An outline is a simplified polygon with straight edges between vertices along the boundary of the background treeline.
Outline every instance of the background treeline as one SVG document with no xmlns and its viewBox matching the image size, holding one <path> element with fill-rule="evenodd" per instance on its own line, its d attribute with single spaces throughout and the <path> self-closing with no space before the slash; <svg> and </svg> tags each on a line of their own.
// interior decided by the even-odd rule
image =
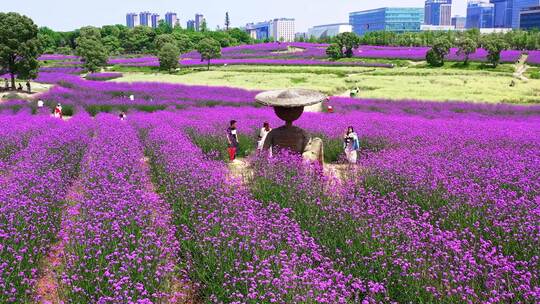
<svg viewBox="0 0 540 304">
<path fill-rule="evenodd" d="M 430 31 L 402 33 L 397 33 L 381 31 L 368 33 L 360 37 L 360 45 L 398 46 L 412 47 L 417 46 L 432 46 L 442 38 L 454 43 L 453 47 L 460 47 L 456 44 L 464 38 L 471 38 L 476 44 L 480 45 L 482 40 L 488 37 L 504 41 L 509 49 L 526 50 L 535 50 L 540 49 L 540 31 L 536 30 L 532 31 L 522 31 L 518 30 L 505 33 L 485 34 L 481 34 L 478 29 L 473 29 L 462 32 L 454 31 Z M 307 40 L 299 39 L 299 41 L 303 42 L 332 43 L 336 43 L 336 38 L 328 38 L 316 39 L 313 37 Z"/>
<path fill-rule="evenodd" d="M 212 31 L 204 28 L 200 32 L 184 29 L 180 27 L 172 27 L 164 22 L 160 22 L 159 26 L 155 29 L 150 27 L 140 26 L 131 29 L 121 25 L 109 25 L 98 28 L 101 40 L 106 49 L 108 54 L 112 55 L 125 54 L 138 54 L 155 53 L 159 51 L 160 40 L 163 39 L 163 35 L 171 35 L 178 44 L 181 45 L 183 50 L 192 50 L 203 38 L 211 38 L 219 42 L 222 47 L 233 46 L 243 44 L 249 44 L 257 42 L 252 39 L 249 35 L 240 29 L 234 28 L 228 30 Z M 38 37 L 42 46 L 44 53 L 51 53 L 70 54 L 74 53 L 77 46 L 77 40 L 85 30 L 85 28 L 67 32 L 58 32 L 46 27 L 39 28 Z"/>
</svg>

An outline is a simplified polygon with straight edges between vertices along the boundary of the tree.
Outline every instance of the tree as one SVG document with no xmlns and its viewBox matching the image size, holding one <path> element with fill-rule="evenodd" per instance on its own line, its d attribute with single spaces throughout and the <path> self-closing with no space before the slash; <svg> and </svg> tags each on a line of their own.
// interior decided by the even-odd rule
<svg viewBox="0 0 540 304">
<path fill-rule="evenodd" d="M 177 33 L 179 32 L 174 32 L 173 35 L 173 39 L 174 37 L 175 44 L 178 48 L 181 54 L 187 53 L 193 49 L 193 44 L 191 40 L 188 35 Z"/>
<path fill-rule="evenodd" d="M 162 35 L 158 35 L 154 41 L 154 47 L 157 53 L 161 52 L 162 47 L 166 44 L 175 44 L 175 39 L 173 35 L 171 34 L 160 34 Z"/>
<path fill-rule="evenodd" d="M 208 28 L 207 23 L 205 19 L 203 19 L 200 27 L 200 32 L 207 32 L 208 30 Z"/>
<path fill-rule="evenodd" d="M 99 30 L 97 31 L 90 28 L 86 28 L 85 31 L 81 30 L 81 36 L 76 40 L 77 46 L 76 51 L 78 56 L 82 58 L 84 68 L 91 72 L 95 72 L 101 67 L 107 65 L 108 56 L 108 52 L 101 39 L 101 34 Z"/>
<path fill-rule="evenodd" d="M 458 48 L 457 55 L 460 56 L 464 56 L 464 65 L 468 65 L 470 55 L 476 52 L 477 48 L 477 44 L 476 43 L 473 39 L 465 37 L 458 41 Z"/>
<path fill-rule="evenodd" d="M 444 60 L 445 56 L 450 52 L 451 44 L 449 40 L 445 38 L 441 38 L 435 42 L 431 49 L 427 52 L 426 57 L 428 64 L 434 67 L 439 67 L 444 65 Z"/>
<path fill-rule="evenodd" d="M 508 46 L 505 41 L 495 36 L 491 37 L 487 36 L 489 37 L 485 38 L 482 44 L 483 48 L 488 52 L 487 59 L 487 61 L 493 65 L 496 68 L 500 61 L 500 55 L 502 51 L 508 48 Z"/>
<path fill-rule="evenodd" d="M 335 44 L 331 44 L 326 50 L 326 53 L 330 59 L 337 60 L 343 57 L 343 51 L 341 47 L 337 44 L 333 43 Z"/>
<path fill-rule="evenodd" d="M 230 13 L 226 12 L 225 21 L 225 30 L 228 31 L 229 31 L 230 23 L 230 19 L 229 14 Z"/>
<path fill-rule="evenodd" d="M 0 13 L 0 73 L 8 73 L 11 77 L 11 87 L 15 90 L 15 75 L 22 79 L 35 77 L 39 68 L 39 64 L 37 59 L 41 52 L 38 36 L 38 28 L 30 18 L 16 13 Z"/>
<path fill-rule="evenodd" d="M 340 47 L 345 50 L 344 55 L 350 59 L 353 55 L 353 50 L 359 47 L 361 41 L 359 36 L 354 33 L 350 32 L 345 32 L 347 33 L 342 33 L 336 36 L 335 39 L 336 44 Z"/>
<path fill-rule="evenodd" d="M 210 68 L 210 61 L 211 59 L 220 58 L 221 56 L 221 47 L 218 41 L 215 40 L 211 38 L 204 38 L 197 44 L 196 49 L 200 54 L 201 56 L 201 61 L 207 60 L 208 64 L 208 71 Z"/>
<path fill-rule="evenodd" d="M 180 52 L 178 48 L 175 44 L 171 43 L 165 43 L 158 52 L 158 56 L 160 65 L 160 69 L 170 72 L 177 68 L 179 64 L 179 60 Z"/>
</svg>

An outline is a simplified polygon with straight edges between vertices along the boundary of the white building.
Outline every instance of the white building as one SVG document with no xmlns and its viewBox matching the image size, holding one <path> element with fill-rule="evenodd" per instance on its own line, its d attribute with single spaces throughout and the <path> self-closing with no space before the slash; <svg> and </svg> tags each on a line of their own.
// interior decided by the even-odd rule
<svg viewBox="0 0 540 304">
<path fill-rule="evenodd" d="M 294 42 L 295 38 L 295 19 L 289 18 L 278 18 L 280 19 L 275 19 L 271 22 L 270 31 L 270 37 L 274 37 L 274 41 Z"/>
<path fill-rule="evenodd" d="M 352 25 L 345 23 L 337 23 L 339 24 L 318 25 L 308 29 L 308 38 L 313 37 L 317 39 L 324 38 L 334 37 L 341 33 L 352 32 Z"/>
<path fill-rule="evenodd" d="M 452 25 L 432 25 L 422 24 L 420 29 L 422 30 L 420 31 L 452 31 L 456 30 L 456 27 Z"/>
<path fill-rule="evenodd" d="M 292 42 L 295 41 L 295 19 L 283 18 L 279 18 L 268 21 L 253 23 L 246 24 L 245 30 L 252 38 L 262 40 L 271 38 L 274 41 Z"/>
</svg>

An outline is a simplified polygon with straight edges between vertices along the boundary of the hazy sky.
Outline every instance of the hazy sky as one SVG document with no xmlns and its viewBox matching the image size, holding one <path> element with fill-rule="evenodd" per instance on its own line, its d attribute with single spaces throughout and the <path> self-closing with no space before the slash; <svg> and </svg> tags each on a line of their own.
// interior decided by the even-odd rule
<svg viewBox="0 0 540 304">
<path fill-rule="evenodd" d="M 168 11 L 178 12 L 183 28 L 187 19 L 192 19 L 195 12 L 204 14 L 210 27 L 214 28 L 218 25 L 223 26 L 225 11 L 229 12 L 233 26 L 242 26 L 249 22 L 266 20 L 281 17 L 291 17 L 296 19 L 297 31 L 306 31 L 309 26 L 331 23 L 348 22 L 348 12 L 387 6 L 408 6 L 423 7 L 424 0 L 263 0 L 186 0 L 182 1 L 178 0 L 28 0 L 24 1 L 0 0 L 0 11 L 4 12 L 15 11 L 29 16 L 40 26 L 47 26 L 57 30 L 69 30 L 88 25 L 100 26 L 107 24 L 125 24 L 125 13 L 130 12 L 150 11 L 158 13 L 162 16 Z M 466 9 L 466 0 L 454 0 L 453 15 L 465 15 Z"/>
</svg>

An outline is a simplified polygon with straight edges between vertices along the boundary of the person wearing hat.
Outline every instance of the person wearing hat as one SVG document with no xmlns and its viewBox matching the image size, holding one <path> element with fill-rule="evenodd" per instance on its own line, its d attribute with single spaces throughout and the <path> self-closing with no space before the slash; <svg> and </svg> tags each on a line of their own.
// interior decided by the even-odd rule
<svg viewBox="0 0 540 304">
<path fill-rule="evenodd" d="M 37 106 L 38 108 L 42 108 L 44 107 L 44 103 L 43 100 L 39 99 L 37 102 Z"/>
<path fill-rule="evenodd" d="M 227 129 L 226 136 L 228 144 L 228 149 L 229 159 L 230 161 L 234 161 L 236 159 L 236 155 L 237 149 L 239 145 L 238 139 L 237 126 L 236 127 L 237 122 L 236 120 L 232 120 L 231 119 L 229 128 Z"/>
</svg>

